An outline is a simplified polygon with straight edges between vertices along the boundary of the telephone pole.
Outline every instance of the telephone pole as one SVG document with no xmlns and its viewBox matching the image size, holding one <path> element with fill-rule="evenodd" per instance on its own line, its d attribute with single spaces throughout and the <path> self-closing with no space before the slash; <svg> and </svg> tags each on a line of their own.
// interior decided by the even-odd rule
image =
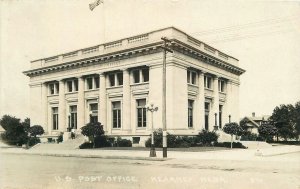
<svg viewBox="0 0 300 189">
<path fill-rule="evenodd" d="M 164 41 L 164 46 L 160 48 L 164 49 L 163 50 L 163 79 L 162 77 L 163 85 L 163 91 L 162 102 L 163 100 L 162 107 L 162 115 L 163 133 L 163 158 L 166 158 L 167 156 L 167 131 L 166 123 L 167 125 L 166 118 L 166 56 L 167 52 L 173 53 L 173 52 L 170 48 L 166 47 L 172 42 L 170 40 L 165 37 L 160 38 Z"/>
</svg>

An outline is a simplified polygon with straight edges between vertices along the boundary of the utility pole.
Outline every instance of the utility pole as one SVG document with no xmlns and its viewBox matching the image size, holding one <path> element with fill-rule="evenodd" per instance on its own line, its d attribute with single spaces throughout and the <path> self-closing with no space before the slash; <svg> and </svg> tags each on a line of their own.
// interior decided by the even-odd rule
<svg viewBox="0 0 300 189">
<path fill-rule="evenodd" d="M 173 53 L 173 52 L 170 48 L 166 47 L 172 42 L 170 40 L 165 37 L 160 38 L 164 41 L 164 46 L 160 48 L 164 49 L 163 50 L 163 79 L 162 77 L 163 85 L 163 91 L 162 102 L 163 100 L 162 107 L 162 115 L 163 133 L 163 158 L 166 158 L 167 156 L 167 138 L 166 115 L 166 56 L 167 52 Z"/>
</svg>

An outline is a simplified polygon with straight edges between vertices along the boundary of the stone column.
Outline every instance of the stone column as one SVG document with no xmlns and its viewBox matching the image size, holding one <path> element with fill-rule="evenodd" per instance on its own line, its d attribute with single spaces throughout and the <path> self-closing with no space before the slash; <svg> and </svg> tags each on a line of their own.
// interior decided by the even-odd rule
<svg viewBox="0 0 300 189">
<path fill-rule="evenodd" d="M 231 80 L 228 80 L 226 83 L 226 98 L 225 105 L 224 110 L 225 108 L 225 114 L 224 119 L 225 117 L 224 123 L 229 123 L 229 115 L 231 115 L 232 114 L 231 109 L 232 111 L 231 101 L 232 95 L 231 90 L 232 92 L 232 84 Z"/>
<path fill-rule="evenodd" d="M 128 69 L 124 69 L 123 72 L 123 124 L 122 129 L 128 131 L 128 133 L 131 129 L 131 100 L 130 83 L 130 74 Z"/>
<path fill-rule="evenodd" d="M 99 76 L 100 82 L 99 99 L 99 107 L 98 116 L 98 120 L 103 126 L 104 130 L 106 133 L 106 135 L 108 131 L 107 120 L 107 105 L 106 88 L 106 78 L 104 73 L 100 73 Z"/>
<path fill-rule="evenodd" d="M 216 122 L 218 127 L 219 125 L 219 96 L 218 79 L 220 77 L 216 76 L 215 76 L 213 80 L 213 107 L 212 109 L 213 111 L 211 115 L 214 116 L 213 126 L 216 126 Z M 215 122 L 215 115 L 217 112 L 216 120 Z"/>
<path fill-rule="evenodd" d="M 45 132 L 50 133 L 51 131 L 51 124 L 50 122 L 48 126 L 48 103 L 47 99 L 48 93 L 47 83 L 43 82 L 45 83 L 42 83 L 42 111 L 43 121 L 43 125 L 42 125 L 45 130 Z"/>
<path fill-rule="evenodd" d="M 204 78 L 204 74 L 203 72 L 199 72 L 199 79 L 198 86 L 199 90 L 198 97 L 198 106 L 199 114 L 197 116 L 199 125 L 198 125 L 196 129 L 200 131 L 201 130 L 205 128 L 205 111 L 204 104 L 205 106 L 205 101 Z"/>
<path fill-rule="evenodd" d="M 64 80 L 60 80 L 59 83 L 59 128 L 57 128 L 61 131 L 66 131 L 66 109 L 65 105 L 66 107 L 65 100 L 65 84 Z"/>
<path fill-rule="evenodd" d="M 77 113 L 77 124 L 78 122 L 77 128 L 79 129 L 85 125 L 85 100 L 84 95 L 85 85 L 84 78 L 82 77 L 78 77 L 78 96 Z"/>
</svg>

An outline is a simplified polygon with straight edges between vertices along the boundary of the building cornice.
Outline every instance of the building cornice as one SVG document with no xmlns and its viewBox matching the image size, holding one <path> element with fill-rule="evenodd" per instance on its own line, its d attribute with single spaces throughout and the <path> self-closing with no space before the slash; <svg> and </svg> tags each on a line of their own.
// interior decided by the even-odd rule
<svg viewBox="0 0 300 189">
<path fill-rule="evenodd" d="M 79 60 L 72 61 L 60 64 L 54 65 L 49 66 L 30 70 L 22 72 L 27 76 L 31 77 L 39 75 L 66 70 L 89 66 L 97 64 L 112 62 L 143 55 L 155 53 L 160 51 L 162 50 L 158 48 L 161 46 L 162 42 L 156 42 L 158 43 L 154 43 L 134 48 L 119 51 L 105 54 L 99 55 L 92 57 L 87 58 L 83 58 Z"/>
<path fill-rule="evenodd" d="M 206 63 L 222 69 L 238 75 L 244 74 L 245 70 L 233 65 L 226 62 L 213 56 L 206 53 L 187 44 L 180 41 L 176 39 L 173 39 L 172 45 L 172 49 L 176 51 L 184 54 L 194 58 L 202 61 Z"/>
<path fill-rule="evenodd" d="M 144 56 L 144 55 L 157 53 L 162 51 L 161 47 L 163 44 L 163 42 L 157 42 L 132 48 L 118 51 L 104 54 L 95 56 L 94 57 L 84 58 L 77 60 L 50 66 L 30 70 L 23 72 L 26 76 L 32 77 L 46 74 L 50 73 L 63 71 L 65 70 L 76 69 L 82 67 L 91 66 L 97 64 L 101 64 L 131 58 L 139 56 Z M 206 53 L 187 44 L 183 42 L 176 39 L 171 39 L 172 43 L 172 48 L 176 51 L 202 61 L 206 63 L 225 70 L 238 75 L 244 74 L 245 70 L 233 65 L 226 62 Z"/>
</svg>

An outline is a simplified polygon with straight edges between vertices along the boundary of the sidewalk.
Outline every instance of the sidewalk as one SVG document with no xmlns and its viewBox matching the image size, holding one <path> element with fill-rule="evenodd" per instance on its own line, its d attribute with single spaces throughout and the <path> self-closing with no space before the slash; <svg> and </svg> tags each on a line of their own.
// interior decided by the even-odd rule
<svg viewBox="0 0 300 189">
<path fill-rule="evenodd" d="M 168 158 L 162 158 L 162 151 L 156 151 L 157 157 L 153 158 L 149 158 L 149 151 L 113 150 L 89 149 L 60 150 L 39 150 L 16 148 L 0 148 L 0 153 L 16 154 L 39 155 L 46 156 L 69 157 L 99 158 L 110 159 L 121 159 L 144 160 L 159 161 L 163 161 L 171 159 L 176 159 L 189 160 L 187 159 L 196 160 L 254 160 L 263 159 L 263 157 L 273 156 L 290 153 L 300 152 L 300 146 L 293 146 L 274 146 L 270 148 L 265 148 L 258 151 L 255 149 L 242 149 L 222 150 L 214 151 L 196 152 L 174 151 L 168 151 Z"/>
</svg>

